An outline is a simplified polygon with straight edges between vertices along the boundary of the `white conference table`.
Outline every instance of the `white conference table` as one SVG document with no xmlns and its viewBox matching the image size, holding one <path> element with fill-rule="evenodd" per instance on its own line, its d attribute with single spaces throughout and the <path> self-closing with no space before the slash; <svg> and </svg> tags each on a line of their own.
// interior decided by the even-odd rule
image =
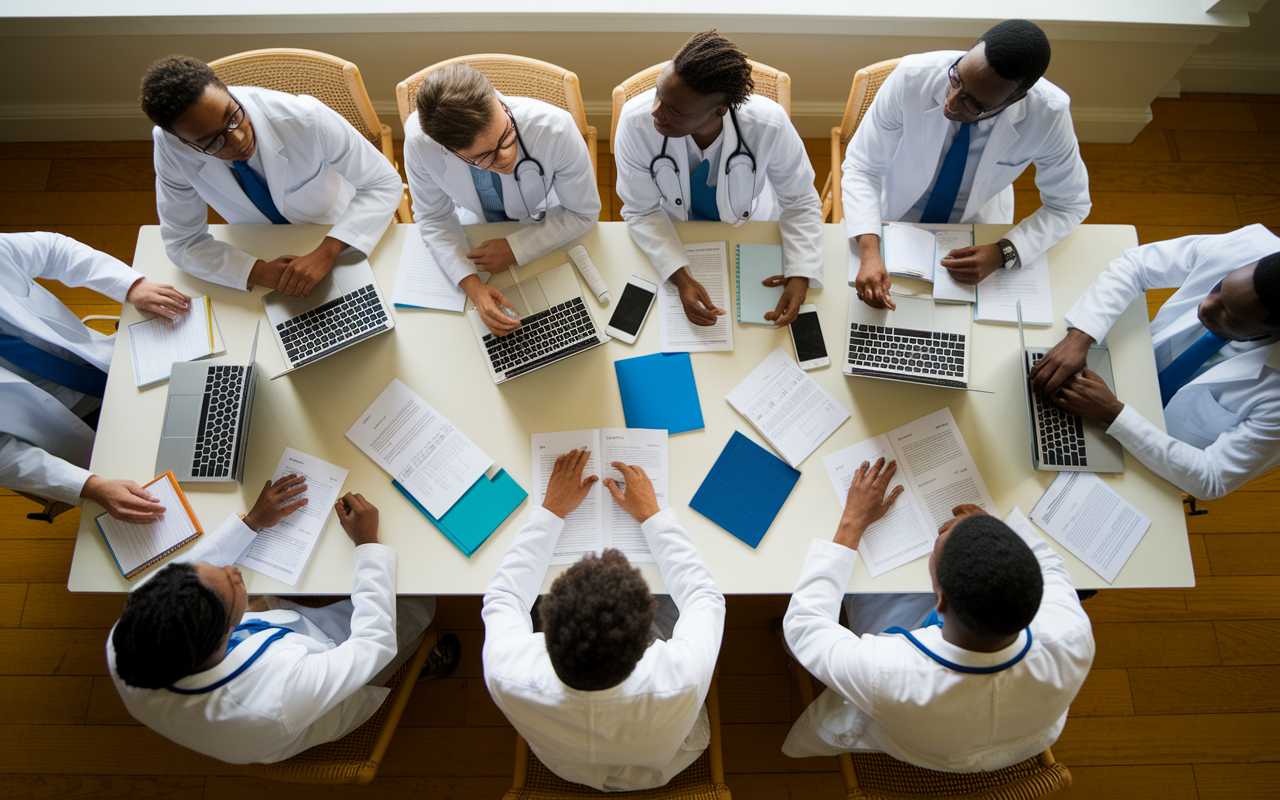
<svg viewBox="0 0 1280 800">
<path fill-rule="evenodd" d="M 261 367 L 243 484 L 187 484 L 185 491 L 204 528 L 212 531 L 228 514 L 248 511 L 287 445 L 350 470 L 345 489 L 360 492 L 381 510 L 380 540 L 398 550 L 397 592 L 409 594 L 481 594 L 534 501 L 526 500 L 469 560 L 392 487 L 390 477 L 343 435 L 392 378 L 399 378 L 463 431 L 526 490 L 532 492 L 530 442 L 532 433 L 625 426 L 613 361 L 658 351 L 659 331 L 656 306 L 634 346 L 615 341 L 503 384 L 493 386 L 465 318 L 449 312 L 396 308 L 396 329 L 272 382 L 284 362 L 265 324 L 257 355 Z M 670 437 L 670 500 L 725 593 L 790 593 L 812 539 L 832 537 L 841 509 L 821 461 L 822 456 L 949 406 L 1002 515 L 1015 505 L 1027 513 L 1057 473 L 1032 470 L 1014 326 L 973 324 L 971 382 L 992 394 L 843 376 L 840 365 L 845 348 L 848 291 L 844 226 L 825 225 L 825 289 L 808 293 L 818 307 L 832 366 L 809 373 L 851 413 L 851 418 L 801 465 L 802 477 L 757 549 L 748 546 L 687 506 L 734 430 L 769 446 L 723 398 L 778 345 L 793 352 L 787 331 L 733 322 L 735 351 L 691 356 L 706 428 Z M 125 305 L 91 467 L 98 474 L 145 482 L 154 476 L 155 455 L 167 397 L 167 383 L 135 389 L 126 330 L 141 314 Z M 1154 521 L 1113 587 L 1193 586 L 1194 579 L 1180 492 L 1126 454 L 1126 472 L 1101 477 Z M 1063 314 L 1110 260 L 1137 242 L 1133 227 L 1085 225 L 1049 252 L 1056 326 L 1027 329 L 1028 345 L 1052 346 L 1064 333 Z M 133 264 L 149 277 L 195 295 L 208 293 L 227 346 L 226 364 L 246 361 L 265 289 L 243 292 L 209 284 L 179 271 L 165 256 L 157 226 L 142 228 Z M 1160 427 L 1163 421 L 1145 305 L 1140 297 L 1119 319 L 1108 338 L 1120 397 Z M 250 593 L 348 593 L 353 547 L 332 514 L 309 567 L 295 588 L 245 569 Z M 82 516 L 69 581 L 71 591 L 125 592 L 131 584 L 120 575 L 92 519 L 102 510 L 88 503 Z M 652 275 L 652 269 L 621 223 L 599 223 L 582 239 L 616 299 L 630 273 Z M 261 258 L 309 251 L 326 233 L 323 226 L 212 226 L 213 235 Z M 779 243 L 775 223 L 749 223 L 737 228 L 715 223 L 678 224 L 684 242 L 729 240 L 732 281 L 732 243 Z M 872 580 L 860 561 L 849 584 L 852 591 L 928 591 L 931 584 L 923 557 Z M 389 299 L 403 240 L 416 232 L 410 225 L 393 225 L 370 258 L 381 288 Z M 1097 574 L 1059 547 L 1078 588 L 1106 588 Z M 473 244 L 515 230 L 515 223 L 474 226 L 467 231 Z M 525 279 L 568 261 L 561 250 L 520 269 Z M 995 242 L 1009 226 L 977 226 L 976 242 Z M 584 286 L 584 295 L 602 327 L 613 309 L 600 307 Z M 664 588 L 656 564 L 640 567 L 656 592 Z M 493 279 L 499 289 L 511 285 L 509 274 Z M 551 568 L 544 589 L 564 568 Z"/>
</svg>

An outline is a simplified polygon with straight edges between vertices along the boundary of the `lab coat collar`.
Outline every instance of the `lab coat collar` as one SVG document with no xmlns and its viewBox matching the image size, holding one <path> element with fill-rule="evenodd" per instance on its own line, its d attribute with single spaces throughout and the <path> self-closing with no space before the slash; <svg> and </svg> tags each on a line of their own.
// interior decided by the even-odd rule
<svg viewBox="0 0 1280 800">
<path fill-rule="evenodd" d="M 961 666 L 981 668 L 991 667 L 1003 664 L 1017 657 L 1027 645 L 1028 630 L 1025 629 L 1019 633 L 1013 644 L 998 651 L 987 653 L 966 650 L 948 642 L 942 636 L 942 627 L 928 627 L 928 628 L 912 631 L 913 635 L 932 652 L 938 656 Z"/>
<path fill-rule="evenodd" d="M 1260 376 L 1264 366 L 1280 364 L 1280 349 L 1274 344 L 1259 347 L 1224 360 L 1191 381 L 1186 385 L 1191 386 L 1206 384 L 1254 380 Z"/>
<path fill-rule="evenodd" d="M 251 635 L 234 648 L 222 661 L 210 669 L 184 677 L 172 685 L 176 688 L 191 691 L 198 691 L 214 684 L 232 674 L 254 655 L 276 631 L 272 630 L 265 630 Z"/>
</svg>

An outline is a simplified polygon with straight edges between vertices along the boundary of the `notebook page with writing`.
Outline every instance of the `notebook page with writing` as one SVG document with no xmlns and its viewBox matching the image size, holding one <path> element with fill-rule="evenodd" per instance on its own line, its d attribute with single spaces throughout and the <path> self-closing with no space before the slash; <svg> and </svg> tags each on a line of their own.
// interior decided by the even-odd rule
<svg viewBox="0 0 1280 800">
<path fill-rule="evenodd" d="M 900 275 L 930 281 L 934 280 L 936 240 L 935 235 L 930 231 L 909 225 L 889 223 L 882 226 L 882 255 L 887 271 L 892 275 Z"/>
<path fill-rule="evenodd" d="M 122 574 L 127 578 L 131 578 L 148 564 L 181 547 L 198 537 L 202 533 L 197 519 L 190 513 L 170 472 L 145 487 L 166 510 L 164 514 L 153 522 L 144 524 L 129 523 L 118 520 L 105 513 L 95 519 Z"/>
<path fill-rule="evenodd" d="M 1052 296 L 1047 255 L 1042 254 L 1018 269 L 998 269 L 978 285 L 976 294 L 975 321 L 1017 324 L 1017 304 L 1021 300 L 1023 324 L 1029 326 L 1052 326 L 1054 322 Z"/>
<path fill-rule="evenodd" d="M 208 296 L 193 298 L 188 311 L 173 320 L 158 316 L 129 326 L 129 338 L 136 386 L 141 387 L 168 379 L 171 375 L 173 363 L 194 360 L 212 355 L 216 352 L 211 306 Z"/>
</svg>

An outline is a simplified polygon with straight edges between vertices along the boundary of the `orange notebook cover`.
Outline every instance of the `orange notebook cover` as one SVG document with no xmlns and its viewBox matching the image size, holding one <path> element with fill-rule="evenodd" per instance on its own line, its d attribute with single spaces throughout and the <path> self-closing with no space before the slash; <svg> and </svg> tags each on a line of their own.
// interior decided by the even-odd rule
<svg viewBox="0 0 1280 800">
<path fill-rule="evenodd" d="M 203 534 L 203 529 L 171 470 L 144 486 L 159 498 L 166 511 L 160 518 L 150 523 L 140 524 L 118 521 L 105 512 L 94 519 L 122 575 L 127 579 L 131 579 L 166 557 L 189 544 Z"/>
</svg>

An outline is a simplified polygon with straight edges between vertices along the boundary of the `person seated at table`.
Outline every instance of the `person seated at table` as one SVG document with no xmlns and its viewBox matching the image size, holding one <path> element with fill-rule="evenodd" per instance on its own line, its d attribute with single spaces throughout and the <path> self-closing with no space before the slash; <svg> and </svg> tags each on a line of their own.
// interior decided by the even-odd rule
<svg viewBox="0 0 1280 800">
<path fill-rule="evenodd" d="M 632 238 L 648 257 L 662 281 L 670 281 L 677 290 L 689 321 L 710 327 L 725 310 L 717 306 L 690 270 L 690 263 L 673 222 L 696 220 L 728 222 L 736 227 L 747 221 L 778 221 L 782 244 L 783 274 L 766 279 L 765 285 L 785 287 L 775 310 L 764 315 L 776 325 L 789 325 L 796 317 L 809 287 L 822 288 L 823 272 L 821 201 L 814 186 L 814 173 L 802 141 L 787 114 L 777 103 L 753 92 L 752 66 L 741 49 L 713 29 L 691 36 L 659 74 L 655 87 L 629 100 L 620 112 L 614 149 L 617 172 L 616 189 L 624 204 L 622 214 Z"/>
<path fill-rule="evenodd" d="M 307 505 L 305 478 L 290 474 L 265 486 L 247 516 L 230 515 L 214 532 L 205 534 L 190 550 L 134 587 L 106 645 L 110 673 L 129 714 L 161 735 L 192 750 L 231 763 L 273 763 L 348 734 L 374 715 L 390 691 L 382 685 L 412 653 L 435 613 L 436 602 L 432 597 L 395 597 L 396 551 L 378 542 L 379 511 L 359 494 L 346 493 L 334 506 L 340 522 L 355 546 L 351 598 L 320 608 L 301 607 L 281 598 L 268 598 L 273 610 L 251 610 L 243 576 L 234 563 L 260 532 Z M 445 636 L 430 657 L 418 680 L 447 676 L 457 666 L 457 637 Z"/>
<path fill-rule="evenodd" d="M 141 85 L 141 108 L 152 122 L 158 212 L 166 254 L 180 268 L 202 279 L 239 289 L 257 285 L 304 297 L 332 269 L 335 259 L 350 246 L 368 255 L 382 237 L 399 203 L 404 187 L 389 160 L 341 116 L 313 97 L 247 86 L 225 87 L 208 65 L 192 57 L 176 55 L 159 59 L 147 70 Z M 211 236 L 208 229 L 208 207 L 230 224 L 331 224 L 323 241 L 310 253 L 259 259 Z"/>
<path fill-rule="evenodd" d="M 662 786 L 695 761 L 709 744 L 709 720 L 703 704 L 709 690 L 723 633 L 725 602 L 696 547 L 671 509 L 659 510 L 652 484 L 641 468 L 613 462 L 623 476 L 623 487 L 609 477 L 604 483 L 620 507 L 638 521 L 671 596 L 661 603 L 653 598 L 641 573 L 616 549 L 585 556 L 557 578 L 537 607 L 540 632 L 530 614 L 567 515 L 577 508 L 597 478 L 581 476 L 590 454 L 578 449 L 557 459 L 541 506 L 533 509 L 526 524 L 516 535 L 489 584 L 483 603 L 485 680 L 492 697 L 541 762 L 563 779 L 603 790 L 634 790 Z"/>
<path fill-rule="evenodd" d="M 429 73 L 418 86 L 415 98 L 416 109 L 405 122 L 405 163 L 416 222 L 423 240 L 451 283 L 458 285 L 471 299 L 484 323 L 494 335 L 503 336 L 519 328 L 519 320 L 502 310 L 512 306 L 498 289 L 482 284 L 476 270 L 493 273 L 530 262 L 581 237 L 597 222 L 602 204 L 585 142 L 570 113 L 537 99 L 501 95 L 481 72 L 466 64 L 454 64 Z M 471 249 L 461 225 L 516 220 L 527 226 L 503 238 L 489 239 Z"/>
<path fill-rule="evenodd" d="M 1205 500 L 1218 499 L 1280 463 L 1280 312 L 1280 239 L 1259 223 L 1227 234 L 1184 237 L 1128 249 L 1091 285 L 1065 316 L 1069 332 L 1031 371 L 1033 389 L 1068 412 L 1108 423 L 1107 432 L 1148 468 L 1192 496 Z M 1101 341 L 1128 305 L 1147 290 L 1179 287 L 1150 323 L 1164 414 L 1164 432 L 1114 395 L 1101 378 L 1085 367 L 1088 346 Z M 1123 393 L 1134 391 L 1119 375 L 1116 388 Z"/>
<path fill-rule="evenodd" d="M 171 286 L 155 283 L 115 258 L 55 232 L 0 233 L 0 409 L 0 486 L 78 507 L 87 499 L 99 504 L 118 520 L 142 523 L 152 521 L 165 510 L 156 497 L 132 480 L 105 478 L 88 471 L 98 416 L 116 340 L 89 328 L 35 278 L 58 280 L 70 287 L 84 287 L 172 320 L 187 312 L 191 298 Z"/>
<path fill-rule="evenodd" d="M 1086 167 L 1080 155 L 1066 93 L 1042 77 L 1050 63 L 1050 45 L 1041 28 L 1026 20 L 1009 20 L 993 26 L 967 52 L 941 51 L 905 56 L 881 86 L 846 150 L 841 188 L 847 235 L 862 257 L 855 290 L 868 306 L 895 308 L 889 296 L 891 282 L 880 254 L 881 221 L 925 223 L 1012 223 L 1014 201 L 1013 182 L 1034 162 L 1042 205 L 996 243 L 955 249 L 940 261 L 956 282 L 975 285 L 1000 268 L 1017 268 L 1039 257 L 1073 231 L 1091 210 Z"/>
<path fill-rule="evenodd" d="M 814 540 L 784 619 L 785 639 L 798 662 L 828 688 L 803 713 L 789 733 L 782 750 L 791 757 L 822 756 L 857 751 L 879 751 L 919 767 L 950 772 L 990 771 L 1016 764 L 1049 748 L 1062 732 L 1070 704 L 1088 674 L 1095 650 L 1091 628 L 1061 556 L 1028 524 L 1009 525 L 971 505 L 960 505 L 940 531 L 928 563 L 932 594 L 844 595 L 850 628 L 842 627 L 836 619 L 864 531 L 890 509 L 903 487 L 885 496 L 897 465 L 881 458 L 873 465 L 865 462 L 855 474 L 833 542 Z"/>
</svg>

